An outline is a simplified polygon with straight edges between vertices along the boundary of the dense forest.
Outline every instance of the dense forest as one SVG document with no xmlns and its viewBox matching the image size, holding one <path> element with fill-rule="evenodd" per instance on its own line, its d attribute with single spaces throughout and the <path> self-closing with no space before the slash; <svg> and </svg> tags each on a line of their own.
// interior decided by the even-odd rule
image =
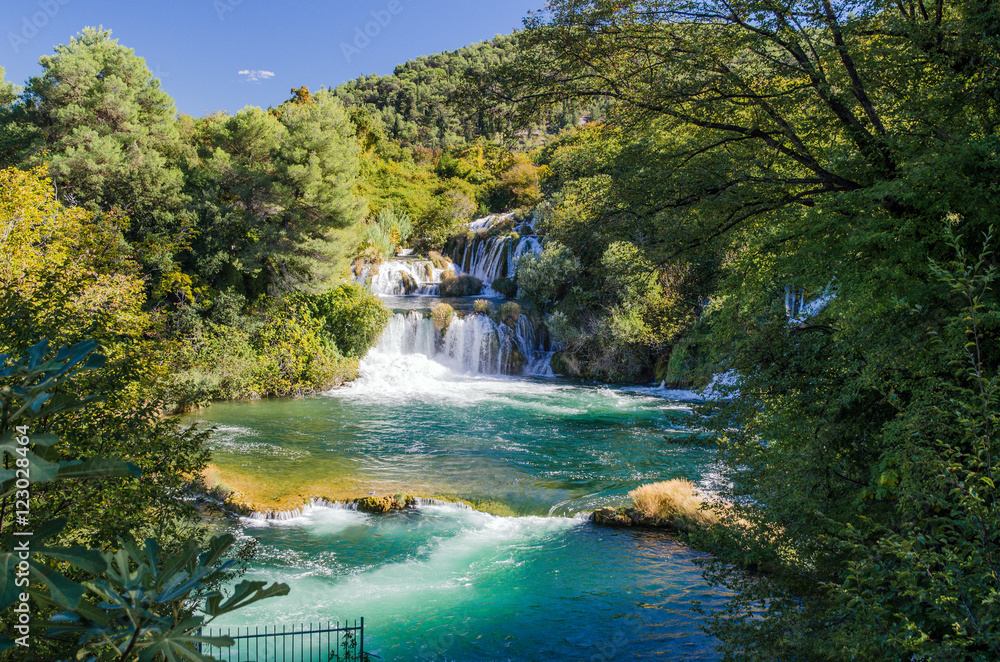
<svg viewBox="0 0 1000 662">
<path fill-rule="evenodd" d="M 348 106 L 364 108 L 377 120 L 388 136 L 405 146 L 418 146 L 434 149 L 453 149 L 475 142 L 478 138 L 516 140 L 523 144 L 536 144 L 546 136 L 587 121 L 602 120 L 610 104 L 609 99 L 568 99 L 555 105 L 522 124 L 514 126 L 504 121 L 504 116 L 476 106 L 465 95 L 469 90 L 465 83 L 472 76 L 483 76 L 498 66 L 515 62 L 520 51 L 518 35 L 510 35 L 466 47 L 455 51 L 417 58 L 398 66 L 391 76 L 370 75 L 342 84 L 334 89 L 334 94 Z"/>
<path fill-rule="evenodd" d="M 196 625 L 169 622 L 179 605 L 232 579 L 233 562 L 252 553 L 210 533 L 187 498 L 208 460 L 203 431 L 178 427 L 168 415 L 220 400 L 294 395 L 348 382 L 390 318 L 382 303 L 352 281 L 352 262 L 378 263 L 406 240 L 420 253 L 444 252 L 477 216 L 513 209 L 544 237 L 544 252 L 522 258 L 509 293 L 561 348 L 551 364 L 558 374 L 582 379 L 710 388 L 694 432 L 715 435 L 726 481 L 714 505 L 722 522 L 686 533 L 689 543 L 712 553 L 704 576 L 732 593 L 727 611 L 709 617 L 709 628 L 732 660 L 991 660 L 1000 657 L 997 483 L 998 331 L 996 200 L 1000 183 L 1000 7 L 975 0 L 924 2 L 779 2 L 553 0 L 515 35 L 406 63 L 389 76 L 370 76 L 316 92 L 300 87 L 275 106 L 196 118 L 182 115 L 140 58 L 105 31 L 88 29 L 41 60 L 41 72 L 22 88 L 0 79 L 0 355 L 4 563 L 13 568 L 14 465 L 25 420 L 39 433 L 30 463 L 45 479 L 32 488 L 33 511 L 52 521 L 53 563 L 34 562 L 39 603 L 77 623 L 76 638 L 53 637 L 39 657 L 107 652 L 139 631 L 127 609 L 103 616 L 81 586 L 95 577 L 114 574 L 110 553 L 124 538 L 151 538 L 205 581 L 146 615 L 168 634 L 132 640 L 155 654 L 189 644 Z M 222 610 L 280 593 L 283 587 L 245 584 Z M 156 553 L 133 546 L 129 562 L 155 575 Z M 17 600 L 5 587 L 3 609 Z"/>
</svg>

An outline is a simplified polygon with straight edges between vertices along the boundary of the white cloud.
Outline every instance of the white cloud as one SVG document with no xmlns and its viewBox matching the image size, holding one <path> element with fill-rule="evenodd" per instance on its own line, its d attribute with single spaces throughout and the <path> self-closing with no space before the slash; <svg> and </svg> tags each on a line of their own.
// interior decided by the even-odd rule
<svg viewBox="0 0 1000 662">
<path fill-rule="evenodd" d="M 245 69 L 239 71 L 237 75 L 244 76 L 246 81 L 251 82 L 259 82 L 266 80 L 275 76 L 275 73 L 267 70 L 251 70 Z"/>
</svg>

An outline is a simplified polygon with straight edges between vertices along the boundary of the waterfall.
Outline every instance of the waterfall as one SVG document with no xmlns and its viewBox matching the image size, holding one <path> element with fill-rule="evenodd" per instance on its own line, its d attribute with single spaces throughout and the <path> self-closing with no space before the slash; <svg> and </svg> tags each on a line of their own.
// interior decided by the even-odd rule
<svg viewBox="0 0 1000 662">
<path fill-rule="evenodd" d="M 448 269 L 439 269 L 430 260 L 412 259 L 391 259 L 373 267 L 366 266 L 358 277 L 357 282 L 362 285 L 368 282 L 373 293 L 382 296 L 424 295 L 437 296 L 442 278 Z"/>
<path fill-rule="evenodd" d="M 443 333 L 436 330 L 431 319 L 416 310 L 405 314 L 399 313 L 392 316 L 374 352 L 384 357 L 414 355 L 421 355 L 462 374 L 525 374 L 543 376 L 552 376 L 550 365 L 551 353 L 543 349 L 528 315 L 521 315 L 513 328 L 504 323 L 498 323 L 486 315 L 476 314 L 453 317 L 448 327 Z"/>
<path fill-rule="evenodd" d="M 355 280 L 360 285 L 368 285 L 373 293 L 380 296 L 408 296 L 412 295 L 439 296 L 442 278 L 448 273 L 468 274 L 483 282 L 482 296 L 489 297 L 499 296 L 490 288 L 495 279 L 515 277 L 518 259 L 527 254 L 543 252 L 541 240 L 535 233 L 533 218 L 513 225 L 514 213 L 488 216 L 469 223 L 468 228 L 471 238 L 462 237 L 457 240 L 451 256 L 453 264 L 442 270 L 429 260 L 411 257 L 394 258 L 375 265 L 364 264 Z M 516 235 L 508 233 L 489 236 L 484 235 L 497 223 L 510 223 Z"/>
<path fill-rule="evenodd" d="M 810 297 L 805 296 L 805 289 L 801 287 L 785 286 L 784 291 L 786 315 L 790 324 L 796 325 L 817 314 L 825 308 L 836 296 L 835 292 L 832 287 L 825 288 L 815 295 Z"/>
<path fill-rule="evenodd" d="M 522 256 L 531 253 L 538 254 L 542 252 L 541 240 L 535 235 L 533 219 L 528 219 L 515 226 L 513 232 L 517 233 L 517 240 L 510 234 L 502 234 L 490 237 L 479 234 L 490 230 L 496 223 L 511 222 L 514 217 L 513 213 L 490 216 L 471 222 L 468 227 L 473 236 L 458 244 L 452 256 L 456 269 L 480 279 L 487 289 L 498 278 L 511 278 L 516 275 L 517 263 Z M 485 292 L 492 293 L 491 289 Z"/>
</svg>

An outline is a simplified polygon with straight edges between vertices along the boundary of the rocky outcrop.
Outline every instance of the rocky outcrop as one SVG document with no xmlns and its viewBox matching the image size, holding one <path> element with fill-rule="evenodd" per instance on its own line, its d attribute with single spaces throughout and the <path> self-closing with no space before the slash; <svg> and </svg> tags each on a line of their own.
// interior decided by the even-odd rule
<svg viewBox="0 0 1000 662">
<path fill-rule="evenodd" d="M 449 272 L 444 274 L 440 287 L 440 295 L 443 297 L 459 297 L 480 295 L 483 285 L 481 280 L 473 276 L 465 274 L 458 276 L 453 275 Z"/>
<path fill-rule="evenodd" d="M 605 507 L 594 511 L 591 515 L 591 520 L 594 524 L 598 525 L 621 528 L 633 526 L 633 518 L 625 508 L 617 508 Z"/>
<path fill-rule="evenodd" d="M 395 494 L 397 495 L 375 496 L 369 496 L 357 500 L 357 510 L 361 512 L 372 513 L 384 513 L 396 510 L 400 510 L 416 505 L 416 498 L 411 495 Z"/>
</svg>

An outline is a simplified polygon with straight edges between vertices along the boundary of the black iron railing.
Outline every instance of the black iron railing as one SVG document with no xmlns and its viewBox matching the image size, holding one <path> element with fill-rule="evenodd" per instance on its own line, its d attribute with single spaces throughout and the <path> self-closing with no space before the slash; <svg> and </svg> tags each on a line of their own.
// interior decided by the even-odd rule
<svg viewBox="0 0 1000 662">
<path fill-rule="evenodd" d="M 223 662 L 342 662 L 362 662 L 367 659 L 364 650 L 364 617 L 352 625 L 342 625 L 338 623 L 269 626 L 259 627 L 206 627 L 198 634 L 202 636 L 231 637 L 235 643 L 230 647 L 217 647 L 204 644 L 200 646 L 201 652 L 208 654 Z"/>
</svg>

